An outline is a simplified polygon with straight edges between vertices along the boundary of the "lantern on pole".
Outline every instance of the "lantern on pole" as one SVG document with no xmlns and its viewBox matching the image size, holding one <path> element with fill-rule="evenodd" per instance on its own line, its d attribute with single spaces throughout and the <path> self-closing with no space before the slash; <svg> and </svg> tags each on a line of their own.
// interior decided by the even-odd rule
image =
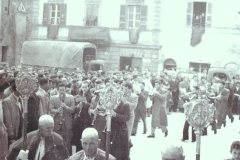
<svg viewBox="0 0 240 160">
<path fill-rule="evenodd" d="M 186 119 L 190 125 L 194 128 L 196 136 L 196 160 L 200 160 L 201 133 L 205 127 L 207 127 L 213 120 L 213 119 L 215 108 L 213 104 L 209 104 L 207 99 L 206 96 L 199 96 L 198 99 L 194 100 L 191 102 L 187 103 L 184 105 L 185 109 Z"/>
<path fill-rule="evenodd" d="M 26 150 L 27 148 L 27 129 L 28 105 L 28 100 L 31 94 L 33 94 L 38 88 L 39 87 L 37 81 L 38 83 L 37 76 L 27 72 L 22 72 L 21 74 L 20 72 L 16 78 L 16 88 L 19 93 L 20 93 L 20 97 L 23 108 L 23 140 L 24 138 L 23 145 L 23 150 Z"/>
<path fill-rule="evenodd" d="M 110 144 L 111 124 L 111 119 L 114 108 L 116 108 L 120 102 L 123 95 L 123 92 L 119 89 L 117 87 L 113 82 L 109 82 L 111 83 L 101 92 L 100 93 L 100 102 L 102 105 L 106 110 L 106 120 L 107 118 L 106 127 L 106 150 L 105 154 L 106 160 L 110 159 L 109 158 Z"/>
</svg>

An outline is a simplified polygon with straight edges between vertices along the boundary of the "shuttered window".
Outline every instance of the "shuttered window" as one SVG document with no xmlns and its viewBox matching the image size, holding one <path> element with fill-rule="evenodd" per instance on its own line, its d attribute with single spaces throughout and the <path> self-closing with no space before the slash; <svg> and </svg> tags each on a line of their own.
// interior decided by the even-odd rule
<svg viewBox="0 0 240 160">
<path fill-rule="evenodd" d="M 86 16 L 85 20 L 86 26 L 98 26 L 98 20 L 99 8 L 99 4 L 87 4 L 86 7 Z"/>
<path fill-rule="evenodd" d="M 193 3 L 192 2 L 188 2 L 187 5 L 187 16 L 186 25 L 188 26 L 192 26 L 192 21 L 193 7 Z"/>
<path fill-rule="evenodd" d="M 50 3 L 46 3 L 44 4 L 43 15 L 43 25 L 47 26 L 47 25 L 51 24 L 52 25 L 66 25 L 66 18 L 67 4 L 61 3 L 52 4 Z"/>
<path fill-rule="evenodd" d="M 206 25 L 207 27 L 211 27 L 212 25 L 212 3 L 209 3 L 208 1 L 207 5 L 206 16 Z"/>
<path fill-rule="evenodd" d="M 136 28 L 147 29 L 147 6 L 135 5 L 121 5 L 120 10 L 120 23 L 119 27 L 122 28 Z"/>
</svg>

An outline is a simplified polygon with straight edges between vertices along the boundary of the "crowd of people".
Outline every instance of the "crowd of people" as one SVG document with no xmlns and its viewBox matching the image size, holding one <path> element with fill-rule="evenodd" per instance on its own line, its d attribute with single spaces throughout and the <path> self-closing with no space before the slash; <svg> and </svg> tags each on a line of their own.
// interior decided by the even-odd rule
<svg viewBox="0 0 240 160">
<path fill-rule="evenodd" d="M 121 102 L 117 104 L 112 113 L 111 133 L 110 142 L 110 159 L 129 160 L 130 154 L 130 150 L 133 145 L 131 141 L 131 136 L 136 136 L 138 128 L 139 121 L 143 121 L 143 134 L 146 134 L 150 127 L 151 134 L 145 138 L 155 138 L 155 132 L 156 128 L 160 128 L 164 134 L 164 138 L 168 136 L 168 115 L 176 111 L 184 112 L 184 104 L 192 100 L 194 94 L 202 93 L 207 95 L 209 103 L 213 103 L 216 108 L 214 119 L 211 125 L 215 135 L 222 126 L 226 127 L 226 118 L 227 116 L 234 122 L 233 114 L 239 114 L 240 88 L 240 84 L 237 80 L 229 81 L 222 81 L 217 77 L 213 77 L 212 82 L 207 82 L 207 77 L 203 75 L 199 81 L 197 76 L 190 77 L 183 77 L 179 74 L 173 75 L 169 75 L 165 72 L 160 72 L 159 76 L 148 71 L 142 72 L 110 71 L 106 72 L 101 70 L 89 72 L 81 71 L 77 68 L 70 72 L 65 72 L 60 69 L 56 69 L 52 72 L 49 70 L 41 68 L 35 70 L 31 67 L 27 68 L 27 72 L 35 76 L 38 81 L 39 88 L 29 97 L 28 104 L 28 119 L 27 128 L 28 138 L 27 143 L 29 152 L 21 150 L 21 146 L 23 142 L 22 134 L 23 126 L 23 107 L 20 93 L 19 93 L 15 83 L 16 78 L 22 71 L 14 67 L 1 69 L 0 76 L 0 95 L 2 100 L 3 120 L 3 124 L 7 132 L 7 152 L 2 152 L 9 160 L 18 157 L 39 160 L 43 160 L 52 157 L 60 159 L 78 159 L 80 158 L 99 159 L 103 158 L 106 148 L 106 109 L 101 103 L 101 91 L 112 84 L 122 93 Z M 182 141 L 189 140 L 188 133 L 189 123 L 185 121 Z M 146 117 L 151 117 L 151 127 L 147 126 Z M 192 142 L 196 141 L 196 137 L 192 129 Z M 207 129 L 205 129 L 202 134 L 207 136 Z"/>
</svg>

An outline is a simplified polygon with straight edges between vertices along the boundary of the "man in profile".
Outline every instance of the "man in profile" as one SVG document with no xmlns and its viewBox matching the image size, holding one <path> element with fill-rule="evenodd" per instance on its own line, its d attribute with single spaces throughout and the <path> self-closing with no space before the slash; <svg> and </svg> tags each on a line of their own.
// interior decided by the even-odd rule
<svg viewBox="0 0 240 160">
<path fill-rule="evenodd" d="M 182 146 L 178 145 L 171 145 L 167 146 L 163 149 L 162 149 L 161 153 L 162 157 L 162 160 L 185 160 L 185 156 L 184 155 Z"/>
<path fill-rule="evenodd" d="M 72 155 L 69 159 L 70 160 L 79 160 L 83 159 L 83 160 L 87 159 L 92 160 L 105 160 L 105 151 L 102 150 L 98 148 L 98 146 L 101 140 L 99 139 L 98 132 L 96 129 L 92 128 L 87 128 L 83 131 L 82 136 L 81 142 L 82 144 L 83 150 L 80 151 Z M 109 154 L 109 160 L 117 160 L 113 156 Z"/>
<path fill-rule="evenodd" d="M 27 149 L 26 151 L 22 150 L 24 139 L 22 138 L 12 144 L 10 147 L 8 156 L 5 158 L 8 160 L 28 160 L 26 159 L 33 160 L 48 160 L 53 159 L 64 160 L 68 158 L 69 154 L 63 139 L 61 136 L 56 133 L 53 132 L 54 125 L 54 121 L 52 117 L 49 115 L 42 115 L 39 119 L 39 126 L 38 124 L 39 129 L 35 131 L 31 132 L 27 134 Z"/>
</svg>

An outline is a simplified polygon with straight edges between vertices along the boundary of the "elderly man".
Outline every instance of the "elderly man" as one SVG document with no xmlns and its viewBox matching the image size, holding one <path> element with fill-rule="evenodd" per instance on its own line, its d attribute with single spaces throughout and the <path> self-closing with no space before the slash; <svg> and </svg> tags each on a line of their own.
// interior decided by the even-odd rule
<svg viewBox="0 0 240 160">
<path fill-rule="evenodd" d="M 45 160 L 52 159 L 65 160 L 69 155 L 68 151 L 61 136 L 53 132 L 54 125 L 54 121 L 52 117 L 49 115 L 44 115 L 39 118 L 39 129 L 35 131 L 31 132 L 27 134 L 27 149 L 26 151 L 22 150 L 24 139 L 22 138 L 12 144 L 10 147 L 8 156 L 5 158 L 8 160 L 27 160 L 25 159 L 34 160 Z"/>
<path fill-rule="evenodd" d="M 172 145 L 168 145 L 170 146 L 166 146 L 163 150 L 162 148 L 161 154 L 162 156 L 162 160 L 184 160 L 185 158 L 182 146 Z"/>
<path fill-rule="evenodd" d="M 71 154 L 71 144 L 70 144 L 72 137 L 72 124 L 73 122 L 72 115 L 70 114 L 74 113 L 75 109 L 74 97 L 73 96 L 66 93 L 66 87 L 64 83 L 60 83 L 58 86 L 58 88 L 59 94 L 51 97 L 50 102 L 49 110 L 51 115 L 54 117 L 54 131 L 62 136 L 65 141 L 69 151 Z"/>
<path fill-rule="evenodd" d="M 70 160 L 105 160 L 105 152 L 102 150 L 98 148 L 98 146 L 101 140 L 99 139 L 98 132 L 96 129 L 92 128 L 87 128 L 83 131 L 82 136 L 81 142 L 82 144 L 83 150 L 80 151 L 72 155 L 69 159 Z M 115 160 L 117 159 L 112 156 L 113 155 L 109 155 L 109 160 Z"/>
</svg>

